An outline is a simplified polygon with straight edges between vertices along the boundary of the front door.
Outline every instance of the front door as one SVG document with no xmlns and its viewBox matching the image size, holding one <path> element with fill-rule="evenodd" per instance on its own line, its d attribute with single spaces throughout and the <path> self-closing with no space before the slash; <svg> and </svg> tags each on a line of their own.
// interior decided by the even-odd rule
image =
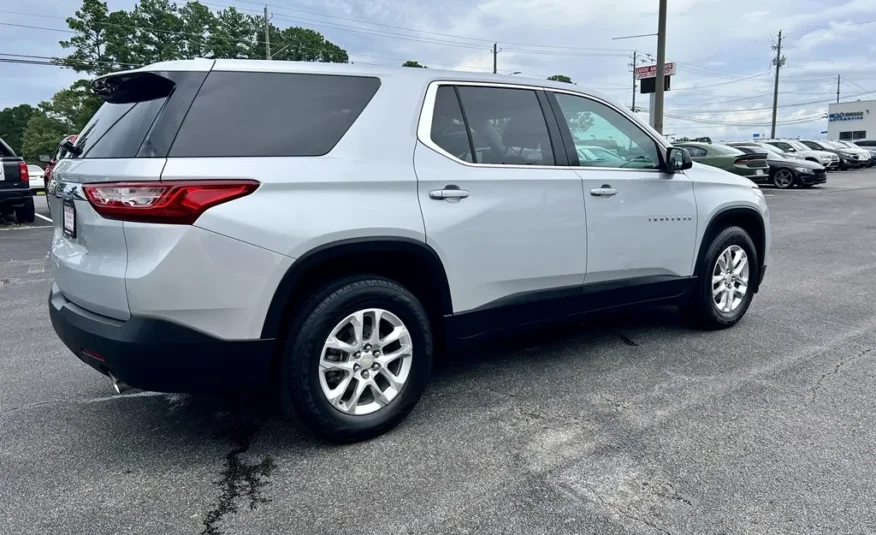
<svg viewBox="0 0 876 535">
<path fill-rule="evenodd" d="M 677 293 L 692 273 L 697 225 L 697 211 L 691 179 L 682 173 L 668 173 L 662 170 L 661 154 L 665 149 L 629 117 L 605 103 L 581 96 L 557 92 L 549 94 L 564 132 L 575 145 L 578 161 L 571 162 L 583 180 L 588 232 L 588 253 L 585 289 L 622 289 L 628 293 L 623 300 L 641 301 Z"/>
<path fill-rule="evenodd" d="M 427 241 L 443 261 L 448 276 L 455 315 L 467 316 L 472 320 L 459 322 L 464 332 L 455 333 L 464 338 L 507 325 L 537 321 L 547 316 L 564 315 L 580 296 L 587 261 L 586 222 L 581 178 L 566 163 L 556 119 L 542 111 L 549 108 L 543 92 L 529 88 L 482 84 L 434 84 L 429 88 L 419 129 L 414 161 Z"/>
</svg>

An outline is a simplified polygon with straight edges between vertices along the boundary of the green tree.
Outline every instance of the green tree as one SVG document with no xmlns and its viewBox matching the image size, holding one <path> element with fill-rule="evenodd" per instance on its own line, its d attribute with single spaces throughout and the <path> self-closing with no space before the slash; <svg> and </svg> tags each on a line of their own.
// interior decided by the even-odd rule
<svg viewBox="0 0 876 535">
<path fill-rule="evenodd" d="M 182 56 L 189 59 L 199 57 L 208 57 L 213 55 L 209 45 L 209 36 L 215 32 L 216 26 L 216 19 L 211 10 L 197 1 L 187 2 L 184 7 L 180 8 L 179 12 L 182 23 L 182 28 L 185 33 L 182 42 Z"/>
<path fill-rule="evenodd" d="M 402 65 L 402 67 L 423 68 L 428 68 L 424 65 L 421 65 L 418 61 L 412 60 L 406 60 Z"/>
<path fill-rule="evenodd" d="M 277 60 L 323 62 L 346 63 L 349 59 L 346 51 L 334 44 L 326 40 L 322 34 L 314 30 L 298 27 L 291 27 L 280 30 L 270 25 L 272 58 Z M 260 37 L 255 48 L 253 58 L 265 58 L 265 44 Z"/>
<path fill-rule="evenodd" d="M 0 111 L 0 137 L 18 154 L 22 153 L 23 136 L 27 126 L 28 122 L 34 115 L 39 113 L 39 110 L 27 104 L 22 104 L 17 106 L 6 108 Z"/>
<path fill-rule="evenodd" d="M 183 20 L 180 16 L 178 7 L 168 0 L 140 0 L 131 14 L 131 19 L 136 27 L 132 46 L 141 64 L 145 64 L 180 59 L 184 57 L 183 51 L 185 47 L 184 24 Z"/>
<path fill-rule="evenodd" d="M 71 133 L 64 123 L 43 113 L 36 113 L 29 121 L 23 136 L 23 143 L 21 154 L 24 159 L 30 162 L 38 161 L 39 156 L 45 154 L 52 155 L 63 138 Z"/>
<path fill-rule="evenodd" d="M 550 81 L 555 81 L 567 83 L 573 83 L 571 78 L 569 76 L 560 74 L 556 74 L 551 76 L 546 79 Z"/>
<path fill-rule="evenodd" d="M 229 7 L 217 13 L 215 30 L 208 39 L 209 45 L 214 57 L 219 58 L 244 59 L 256 57 L 265 58 L 264 52 L 259 56 L 255 54 L 256 41 L 261 40 L 256 38 L 257 27 L 253 17 L 240 12 L 233 7 Z"/>
<path fill-rule="evenodd" d="M 80 131 L 97 111 L 102 102 L 92 91 L 90 81 L 86 80 L 78 80 L 69 87 L 55 93 L 50 101 L 40 103 L 39 108 L 46 115 L 60 122 L 72 133 Z"/>
<path fill-rule="evenodd" d="M 86 72 L 94 74 L 103 74 L 111 71 L 112 58 L 107 54 L 106 46 L 109 17 L 107 3 L 100 0 L 83 0 L 82 7 L 76 11 L 74 16 L 66 19 L 68 26 L 77 33 L 67 41 L 60 41 L 62 48 L 74 48 L 74 52 L 59 62 L 68 66 L 79 72 Z"/>
</svg>

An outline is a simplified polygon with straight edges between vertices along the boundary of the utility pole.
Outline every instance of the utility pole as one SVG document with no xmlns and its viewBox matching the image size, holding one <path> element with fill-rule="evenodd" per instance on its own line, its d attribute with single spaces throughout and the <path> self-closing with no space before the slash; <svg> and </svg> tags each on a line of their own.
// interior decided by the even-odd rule
<svg viewBox="0 0 876 535">
<path fill-rule="evenodd" d="M 655 99 L 654 104 L 654 122 L 653 126 L 657 132 L 662 134 L 663 128 L 665 61 L 666 30 L 667 18 L 667 0 L 660 0 L 659 5 L 658 32 L 657 54 Z"/>
<path fill-rule="evenodd" d="M 266 48 L 266 59 L 271 60 L 270 36 L 269 33 L 270 26 L 269 21 L 268 7 L 266 5 L 264 8 L 265 40 Z"/>
<path fill-rule="evenodd" d="M 773 62 L 776 67 L 774 89 L 774 95 L 772 115 L 771 132 L 771 139 L 775 139 L 776 135 L 777 110 L 778 104 L 778 90 L 779 86 L 780 68 L 785 64 L 785 58 L 781 55 L 782 45 L 782 31 L 780 30 L 778 34 L 778 39 L 777 44 L 772 47 L 778 52 L 776 58 Z"/>
<path fill-rule="evenodd" d="M 497 56 L 498 52 L 497 47 L 497 43 L 494 43 L 492 50 L 493 56 L 493 74 L 497 74 Z"/>
<path fill-rule="evenodd" d="M 635 113 L 636 111 L 636 91 L 637 87 L 636 80 L 637 54 L 637 50 L 633 50 L 632 65 L 633 78 L 632 95 L 632 112 Z"/>
<path fill-rule="evenodd" d="M 841 80 L 841 76 L 842 75 L 838 74 L 837 79 L 837 98 L 836 103 L 838 104 L 840 101 L 840 94 Z"/>
</svg>

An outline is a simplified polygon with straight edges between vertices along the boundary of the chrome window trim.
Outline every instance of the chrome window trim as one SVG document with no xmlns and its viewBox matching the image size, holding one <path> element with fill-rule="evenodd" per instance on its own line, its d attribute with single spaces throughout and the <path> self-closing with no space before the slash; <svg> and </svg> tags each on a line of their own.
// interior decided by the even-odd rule
<svg viewBox="0 0 876 535">
<path fill-rule="evenodd" d="M 458 164 L 474 168 L 557 169 L 588 170 L 648 173 L 666 173 L 661 169 L 637 169 L 612 167 L 524 165 L 483 164 L 464 161 L 449 153 L 432 141 L 431 136 L 431 129 L 435 102 L 438 88 L 445 85 L 456 86 L 471 86 L 529 90 L 562 93 L 589 99 L 613 109 L 629 119 L 628 114 L 613 104 L 600 98 L 587 94 L 544 86 L 472 81 L 439 80 L 430 83 L 426 92 L 417 128 L 417 138 L 419 142 L 436 152 Z M 648 130 L 639 129 L 654 141 L 657 146 L 665 150 L 670 146 L 656 138 Z M 635 120 L 629 121 L 639 128 Z"/>
</svg>

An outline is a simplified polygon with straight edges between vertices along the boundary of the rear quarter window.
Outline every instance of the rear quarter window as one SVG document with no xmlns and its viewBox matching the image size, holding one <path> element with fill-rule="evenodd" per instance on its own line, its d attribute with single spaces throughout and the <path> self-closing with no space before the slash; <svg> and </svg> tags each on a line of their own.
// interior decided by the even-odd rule
<svg viewBox="0 0 876 535">
<path fill-rule="evenodd" d="M 332 150 L 356 120 L 379 88 L 380 80 L 372 77 L 276 73 L 213 72 L 207 77 L 180 129 L 169 153 L 170 157 L 260 157 L 283 156 L 322 156 Z"/>
</svg>

